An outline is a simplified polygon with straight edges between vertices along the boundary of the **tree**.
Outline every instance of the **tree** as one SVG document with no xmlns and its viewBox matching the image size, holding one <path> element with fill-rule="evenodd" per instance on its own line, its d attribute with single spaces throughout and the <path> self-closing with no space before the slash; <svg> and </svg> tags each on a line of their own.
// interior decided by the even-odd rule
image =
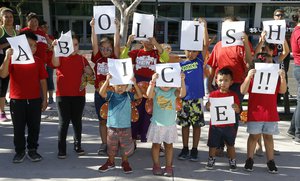
<svg viewBox="0 0 300 181">
<path fill-rule="evenodd" d="M 126 0 L 111 0 L 112 3 L 117 7 L 119 11 L 121 16 L 120 23 L 120 29 L 121 41 L 121 45 L 123 45 L 126 43 L 128 31 L 128 26 L 130 18 L 133 13 L 142 0 L 134 0 L 129 7 L 125 1 Z"/>
<path fill-rule="evenodd" d="M 10 0 L 3 0 L 3 2 L 7 2 L 9 3 L 11 8 L 15 9 L 18 15 L 20 22 L 20 27 L 23 27 L 23 21 L 24 23 L 23 18 L 22 10 L 21 6 L 28 0 L 20 0 L 19 2 L 15 3 L 14 3 Z"/>
</svg>

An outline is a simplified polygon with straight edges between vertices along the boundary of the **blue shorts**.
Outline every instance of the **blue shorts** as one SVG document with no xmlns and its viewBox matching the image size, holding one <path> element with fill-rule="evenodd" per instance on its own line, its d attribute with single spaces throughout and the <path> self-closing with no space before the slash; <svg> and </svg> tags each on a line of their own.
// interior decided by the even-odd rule
<svg viewBox="0 0 300 181">
<path fill-rule="evenodd" d="M 279 122 L 254 122 L 248 121 L 247 124 L 247 132 L 250 134 L 262 134 L 275 135 L 279 134 L 278 123 Z"/>
<path fill-rule="evenodd" d="M 219 147 L 221 143 L 225 141 L 227 145 L 232 146 L 236 145 L 235 144 L 236 134 L 236 128 L 233 126 L 222 127 L 210 126 L 209 131 L 209 133 L 207 145 L 209 147 Z"/>
</svg>

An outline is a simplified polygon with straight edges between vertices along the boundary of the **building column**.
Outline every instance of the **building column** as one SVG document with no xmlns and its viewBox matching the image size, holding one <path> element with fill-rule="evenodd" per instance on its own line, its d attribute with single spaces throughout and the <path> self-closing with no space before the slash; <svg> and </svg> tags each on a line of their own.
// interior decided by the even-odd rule
<svg viewBox="0 0 300 181">
<path fill-rule="evenodd" d="M 262 3 L 255 3 L 255 10 L 254 23 L 254 27 L 260 27 L 261 25 L 262 8 Z"/>
<path fill-rule="evenodd" d="M 191 3 L 189 2 L 185 2 L 184 5 L 184 20 L 191 20 Z"/>
<path fill-rule="evenodd" d="M 47 33 L 52 34 L 52 30 L 51 26 L 52 27 L 50 19 L 50 9 L 49 0 L 42 0 L 43 17 L 44 21 L 46 21 L 50 27 L 49 30 L 50 32 Z"/>
</svg>

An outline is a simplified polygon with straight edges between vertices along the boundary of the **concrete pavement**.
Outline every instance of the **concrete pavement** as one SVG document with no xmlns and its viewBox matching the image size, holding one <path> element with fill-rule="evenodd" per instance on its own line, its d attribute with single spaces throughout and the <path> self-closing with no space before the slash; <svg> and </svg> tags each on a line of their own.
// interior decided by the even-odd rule
<svg viewBox="0 0 300 181">
<path fill-rule="evenodd" d="M 23 163 L 17 164 L 12 163 L 12 159 L 14 155 L 13 144 L 13 130 L 11 121 L 0 123 L 0 181 L 9 180 L 27 180 L 38 181 L 45 180 L 66 181 L 71 180 L 106 181 L 117 180 L 115 181 L 140 180 L 157 180 L 161 181 L 168 180 L 187 180 L 191 181 L 196 180 L 263 180 L 268 181 L 285 180 L 294 181 L 299 180 L 300 162 L 300 145 L 296 145 L 292 143 L 292 139 L 285 135 L 289 125 L 289 121 L 281 121 L 279 124 L 281 134 L 275 137 L 275 148 L 280 150 L 280 156 L 275 156 L 275 161 L 278 166 L 279 174 L 268 174 L 266 166 L 266 157 L 255 157 L 254 162 L 254 172 L 250 173 L 243 170 L 244 162 L 246 158 L 246 148 L 247 136 L 245 123 L 240 125 L 236 144 L 237 160 L 238 170 L 234 172 L 228 171 L 228 160 L 224 157 L 216 159 L 216 165 L 215 170 L 207 170 L 204 168 L 206 164 L 208 155 L 208 147 L 206 147 L 208 126 L 203 127 L 201 135 L 200 145 L 198 146 L 200 162 L 181 161 L 176 158 L 182 147 L 180 126 L 178 128 L 179 142 L 174 145 L 174 177 L 153 176 L 151 170 L 152 165 L 151 154 L 151 143 L 138 143 L 138 148 L 135 153 L 129 160 L 134 172 L 131 174 L 124 174 L 119 166 L 121 161 L 117 159 L 116 164 L 119 168 L 101 174 L 97 170 L 100 165 L 105 163 L 107 157 L 97 155 L 97 151 L 100 141 L 98 130 L 98 122 L 94 113 L 93 98 L 93 94 L 87 94 L 87 102 L 84 114 L 82 144 L 86 152 L 85 156 L 78 157 L 72 149 L 72 130 L 71 125 L 69 130 L 67 159 L 61 160 L 57 158 L 57 113 L 54 105 L 53 110 L 49 110 L 44 113 L 48 118 L 42 120 L 41 130 L 39 144 L 39 152 L 44 158 L 41 162 L 35 163 L 26 158 Z M 204 120 L 209 121 L 209 115 L 206 111 Z M 162 165 L 164 165 L 164 157 L 161 158 Z M 282 107 L 278 109 L 282 112 Z M 191 136 L 190 138 L 190 147 L 191 145 Z"/>
</svg>

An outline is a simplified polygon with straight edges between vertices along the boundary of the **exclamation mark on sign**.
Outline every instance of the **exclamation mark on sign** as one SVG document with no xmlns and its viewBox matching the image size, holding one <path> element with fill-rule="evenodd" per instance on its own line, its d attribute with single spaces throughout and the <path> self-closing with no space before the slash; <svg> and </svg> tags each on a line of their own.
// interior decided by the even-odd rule
<svg viewBox="0 0 300 181">
<path fill-rule="evenodd" d="M 265 89 L 266 90 L 268 90 L 268 86 L 271 74 L 272 73 L 268 73 L 267 82 Z"/>
<path fill-rule="evenodd" d="M 263 88 L 260 86 L 262 82 L 263 75 L 263 71 L 262 73 L 261 71 L 260 78 L 258 89 L 259 89 Z"/>
</svg>

